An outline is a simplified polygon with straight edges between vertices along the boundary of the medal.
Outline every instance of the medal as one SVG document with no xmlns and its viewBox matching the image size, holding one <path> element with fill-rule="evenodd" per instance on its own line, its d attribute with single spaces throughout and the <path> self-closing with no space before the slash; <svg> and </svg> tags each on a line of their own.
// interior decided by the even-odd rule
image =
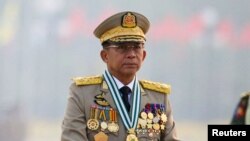
<svg viewBox="0 0 250 141">
<path fill-rule="evenodd" d="M 91 111 L 90 109 L 91 114 L 90 115 L 91 117 L 92 118 L 87 121 L 87 125 L 88 129 L 93 130 L 97 130 L 99 127 L 99 121 L 95 118 L 97 117 L 98 109 L 95 107 L 91 107 Z"/>
<path fill-rule="evenodd" d="M 146 119 L 147 123 L 151 124 L 153 122 L 152 119 L 147 119 L 147 121 Z"/>
<path fill-rule="evenodd" d="M 166 114 L 162 113 L 161 115 L 161 119 L 164 123 L 165 122 L 167 121 L 167 117 Z"/>
<path fill-rule="evenodd" d="M 126 141 L 138 141 L 138 139 L 135 134 L 135 132 L 133 128 L 132 128 L 128 130 L 128 134 L 126 138 Z"/>
<path fill-rule="evenodd" d="M 103 130 L 107 129 L 108 126 L 106 122 L 102 121 L 104 122 L 101 122 L 101 129 Z"/>
<path fill-rule="evenodd" d="M 147 121 L 144 119 L 139 118 L 138 123 L 139 124 L 142 126 L 140 127 L 144 129 L 145 127 L 146 129 Z"/>
<path fill-rule="evenodd" d="M 165 125 L 161 124 L 163 125 L 160 125 L 161 130 L 164 130 L 165 129 Z"/>
<path fill-rule="evenodd" d="M 153 115 L 150 111 L 147 116 L 148 116 L 148 118 L 152 120 L 154 116 Z"/>
<path fill-rule="evenodd" d="M 110 132 L 118 132 L 119 131 L 119 127 L 118 124 L 117 124 L 113 122 L 109 123 L 108 122 L 108 127 L 107 127 Z"/>
<path fill-rule="evenodd" d="M 142 119 L 146 119 L 147 117 L 147 116 L 146 112 L 141 112 L 141 114 L 140 114 Z"/>
<path fill-rule="evenodd" d="M 160 119 L 159 120 L 159 116 L 158 118 L 157 116 L 153 118 L 153 123 L 158 123 Z"/>
<path fill-rule="evenodd" d="M 104 132 L 100 132 L 94 136 L 94 140 L 97 141 L 108 141 L 108 137 Z"/>
<path fill-rule="evenodd" d="M 118 132 L 119 130 L 119 125 L 117 123 L 117 115 L 115 114 L 117 114 L 115 110 L 111 109 L 110 109 L 109 113 L 110 117 L 110 121 L 107 125 L 108 130 L 111 132 Z"/>
<path fill-rule="evenodd" d="M 158 123 L 154 123 L 156 124 L 153 124 L 153 128 L 156 130 L 159 130 L 160 129 L 160 125 Z"/>
<path fill-rule="evenodd" d="M 131 134 L 127 135 L 126 141 L 138 141 L 138 139 L 134 134 Z"/>
<path fill-rule="evenodd" d="M 88 129 L 93 130 L 97 130 L 99 126 L 99 124 L 98 120 L 94 119 L 90 119 L 87 121 L 87 125 Z"/>
<path fill-rule="evenodd" d="M 147 128 L 150 129 L 152 129 L 152 124 L 147 124 Z"/>
</svg>

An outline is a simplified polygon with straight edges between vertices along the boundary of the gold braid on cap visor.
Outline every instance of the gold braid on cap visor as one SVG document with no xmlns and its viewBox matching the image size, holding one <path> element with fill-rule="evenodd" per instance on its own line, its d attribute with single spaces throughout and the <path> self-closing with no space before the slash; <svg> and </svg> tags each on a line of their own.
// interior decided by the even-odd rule
<svg viewBox="0 0 250 141">
<path fill-rule="evenodd" d="M 101 34 L 100 40 L 102 44 L 105 41 L 110 39 L 111 40 L 116 42 L 123 41 L 136 41 L 145 42 L 146 38 L 144 33 L 141 28 L 137 26 L 133 28 L 125 28 L 121 26 L 119 26 L 114 28 L 110 30 L 109 30 L 102 35 Z"/>
</svg>

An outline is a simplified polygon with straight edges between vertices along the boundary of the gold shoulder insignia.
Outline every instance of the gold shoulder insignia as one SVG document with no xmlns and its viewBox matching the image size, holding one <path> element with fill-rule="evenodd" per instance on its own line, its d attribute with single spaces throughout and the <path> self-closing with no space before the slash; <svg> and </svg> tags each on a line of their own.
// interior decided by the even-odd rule
<svg viewBox="0 0 250 141">
<path fill-rule="evenodd" d="M 97 75 L 97 76 L 82 77 L 74 77 L 73 80 L 77 86 L 86 85 L 91 85 L 98 84 L 102 83 L 103 79 L 101 75 Z"/>
<path fill-rule="evenodd" d="M 144 80 L 140 80 L 140 84 L 141 84 L 143 88 L 155 91 L 166 94 L 170 94 L 171 90 L 171 86 L 166 84 L 155 82 Z"/>
</svg>

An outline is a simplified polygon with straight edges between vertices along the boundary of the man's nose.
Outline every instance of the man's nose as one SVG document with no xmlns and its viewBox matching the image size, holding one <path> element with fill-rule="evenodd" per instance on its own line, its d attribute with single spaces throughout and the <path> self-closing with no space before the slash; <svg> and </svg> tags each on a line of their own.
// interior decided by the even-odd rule
<svg viewBox="0 0 250 141">
<path fill-rule="evenodd" d="M 136 55 L 136 53 L 133 47 L 129 47 L 131 48 L 128 48 L 126 54 L 127 52 L 127 57 L 132 58 L 134 58 Z"/>
</svg>

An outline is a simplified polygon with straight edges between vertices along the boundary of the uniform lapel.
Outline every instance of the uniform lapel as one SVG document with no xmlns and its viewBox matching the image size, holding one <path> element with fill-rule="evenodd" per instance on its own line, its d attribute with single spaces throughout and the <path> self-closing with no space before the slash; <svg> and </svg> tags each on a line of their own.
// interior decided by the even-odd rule
<svg viewBox="0 0 250 141">
<path fill-rule="evenodd" d="M 101 91 L 105 94 L 103 96 L 105 100 L 109 103 L 111 108 L 116 109 L 117 109 L 115 105 L 114 101 L 111 94 L 109 90 L 106 82 L 104 80 L 101 87 Z M 112 134 L 115 134 L 113 135 L 118 136 L 118 133 L 120 132 L 112 132 Z M 119 115 L 117 112 L 117 117 Z M 120 123 L 119 126 L 121 126 Z M 122 121 L 117 121 L 120 122 Z"/>
<path fill-rule="evenodd" d="M 146 104 L 148 103 L 147 94 L 144 90 L 142 86 L 140 84 L 141 95 L 141 99 L 140 112 L 144 109 Z"/>
<path fill-rule="evenodd" d="M 116 107 L 114 101 L 110 92 L 108 88 L 108 86 L 106 82 L 104 80 L 102 84 L 101 91 L 103 91 L 105 93 L 104 96 L 105 100 L 107 100 L 107 101 L 110 105 L 113 109 L 114 108 Z"/>
</svg>

